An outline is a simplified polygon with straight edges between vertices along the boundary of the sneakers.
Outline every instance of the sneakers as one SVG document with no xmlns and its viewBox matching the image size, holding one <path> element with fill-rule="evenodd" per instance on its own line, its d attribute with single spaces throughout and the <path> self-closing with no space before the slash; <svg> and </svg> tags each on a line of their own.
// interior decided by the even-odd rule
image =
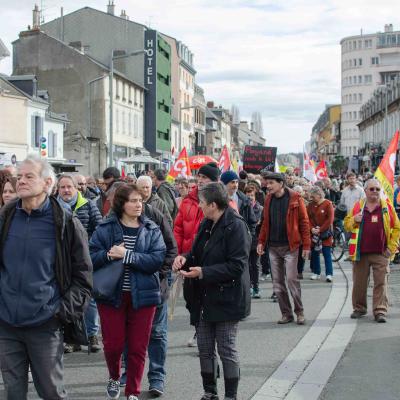
<svg viewBox="0 0 400 400">
<path fill-rule="evenodd" d="M 305 323 L 305 319 L 304 314 L 298 314 L 297 317 L 297 324 L 300 325 L 304 325 Z"/>
<path fill-rule="evenodd" d="M 361 318 L 366 315 L 366 314 L 365 310 L 364 312 L 355 310 L 350 316 L 351 319 L 357 319 Z"/>
<path fill-rule="evenodd" d="M 326 278 L 326 282 L 330 282 L 330 284 L 333 280 L 333 279 L 332 275 L 327 275 Z"/>
<path fill-rule="evenodd" d="M 276 303 L 277 301 L 277 295 L 274 293 L 273 293 L 270 298 Z"/>
<path fill-rule="evenodd" d="M 310 278 L 310 280 L 319 280 L 320 279 L 320 275 L 316 274 L 313 274 Z"/>
<path fill-rule="evenodd" d="M 276 322 L 279 324 L 286 324 L 290 323 L 294 321 L 294 317 L 292 316 L 282 316 L 282 318 Z"/>
<path fill-rule="evenodd" d="M 159 397 L 163 395 L 164 393 L 164 383 L 161 381 L 157 381 L 149 384 L 149 393 L 154 397 Z"/>
<path fill-rule="evenodd" d="M 384 314 L 380 313 L 379 313 L 375 315 L 375 321 L 379 323 L 386 323 L 386 318 Z"/>
<path fill-rule="evenodd" d="M 302 273 L 298 273 L 297 277 L 299 280 L 303 280 L 303 274 Z"/>
<path fill-rule="evenodd" d="M 119 399 L 120 393 L 120 382 L 118 381 L 116 381 L 110 378 L 108 383 L 106 391 L 107 391 L 107 395 L 109 400 Z"/>
<path fill-rule="evenodd" d="M 127 378 L 126 371 L 125 371 L 121 374 L 120 381 L 120 387 L 125 387 L 126 385 Z"/>
<path fill-rule="evenodd" d="M 193 337 L 187 342 L 187 346 L 190 347 L 196 347 L 197 345 L 197 333 L 195 333 Z"/>
<path fill-rule="evenodd" d="M 88 339 L 89 343 L 90 352 L 95 353 L 99 352 L 101 349 L 101 347 L 99 343 L 98 338 L 95 334 L 94 336 L 90 336 Z"/>
<path fill-rule="evenodd" d="M 68 354 L 70 353 L 77 352 L 81 351 L 81 347 L 80 345 L 70 344 L 64 343 L 64 354 Z"/>
<path fill-rule="evenodd" d="M 268 276 L 267 274 L 261 274 L 260 279 L 260 281 L 266 281 Z"/>
<path fill-rule="evenodd" d="M 219 400 L 219 399 L 218 395 L 216 395 L 212 393 L 205 393 L 200 400 Z"/>
<path fill-rule="evenodd" d="M 138 397 L 134 395 L 130 395 L 127 399 L 128 400 L 139 400 L 139 398 Z"/>
<path fill-rule="evenodd" d="M 252 292 L 252 298 L 255 299 L 260 299 L 261 297 L 260 293 L 259 295 L 259 290 L 257 289 L 253 289 Z"/>
</svg>

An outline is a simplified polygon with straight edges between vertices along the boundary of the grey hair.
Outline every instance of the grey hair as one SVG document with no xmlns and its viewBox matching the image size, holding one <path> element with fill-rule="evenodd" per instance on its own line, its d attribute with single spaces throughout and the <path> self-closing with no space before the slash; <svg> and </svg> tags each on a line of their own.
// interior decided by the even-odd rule
<svg viewBox="0 0 400 400">
<path fill-rule="evenodd" d="M 378 184 L 381 189 L 382 186 L 379 180 L 373 177 L 374 178 L 367 179 L 364 184 L 364 189 L 367 189 L 370 183 L 373 182 Z"/>
<path fill-rule="evenodd" d="M 226 186 L 219 182 L 212 182 L 207 184 L 200 189 L 198 193 L 199 198 L 203 200 L 208 204 L 214 203 L 217 205 L 218 209 L 222 210 L 226 209 L 229 205 L 229 196 L 227 191 L 225 187 Z"/>
<path fill-rule="evenodd" d="M 300 185 L 295 185 L 292 190 L 300 194 L 303 194 L 304 192 L 303 187 Z"/>
<path fill-rule="evenodd" d="M 149 183 L 151 187 L 153 183 L 151 177 L 147 175 L 142 175 L 140 176 L 139 176 L 136 182 L 137 185 L 140 185 L 142 183 Z"/>
<path fill-rule="evenodd" d="M 46 179 L 50 178 L 51 182 L 51 183 L 47 191 L 47 195 L 51 195 L 53 191 L 53 189 L 56 183 L 56 176 L 53 168 L 50 164 L 46 159 L 42 158 L 35 154 L 29 154 L 22 162 L 21 164 L 25 164 L 27 163 L 34 164 L 38 164 L 40 167 L 40 174 L 41 178 Z"/>
<path fill-rule="evenodd" d="M 76 179 L 75 175 L 66 174 L 62 174 L 58 177 L 57 186 L 59 186 L 60 182 L 63 178 L 70 179 L 73 183 L 74 187 L 76 188 L 78 187 L 77 183 L 77 179 Z"/>
<path fill-rule="evenodd" d="M 322 188 L 319 186 L 314 185 L 309 191 L 310 194 L 316 194 L 320 196 L 322 197 L 320 198 L 325 198 L 325 194 Z"/>
</svg>

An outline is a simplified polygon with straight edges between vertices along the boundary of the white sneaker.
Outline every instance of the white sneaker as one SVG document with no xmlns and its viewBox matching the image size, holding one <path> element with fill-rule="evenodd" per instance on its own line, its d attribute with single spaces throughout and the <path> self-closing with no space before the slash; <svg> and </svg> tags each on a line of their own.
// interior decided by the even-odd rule
<svg viewBox="0 0 400 400">
<path fill-rule="evenodd" d="M 332 282 L 333 280 L 333 279 L 332 275 L 327 275 L 326 278 L 327 283 L 328 282 Z"/>
<path fill-rule="evenodd" d="M 320 279 L 320 275 L 314 274 L 309 278 L 312 280 L 319 280 Z"/>
<path fill-rule="evenodd" d="M 138 397 L 134 395 L 130 395 L 127 399 L 128 400 L 139 400 L 139 398 Z"/>
<path fill-rule="evenodd" d="M 197 333 L 195 333 L 193 337 L 187 342 L 187 346 L 190 347 L 197 347 Z"/>
</svg>

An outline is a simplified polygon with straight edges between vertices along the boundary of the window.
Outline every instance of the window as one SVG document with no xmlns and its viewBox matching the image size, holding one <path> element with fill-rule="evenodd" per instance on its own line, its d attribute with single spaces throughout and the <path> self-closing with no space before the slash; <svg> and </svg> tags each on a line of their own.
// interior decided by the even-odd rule
<svg viewBox="0 0 400 400">
<path fill-rule="evenodd" d="M 131 116 L 132 118 L 131 112 L 129 112 L 128 121 L 128 135 L 131 136 L 132 136 L 132 123 L 131 118 L 132 120 Z"/>
<path fill-rule="evenodd" d="M 32 147 L 39 148 L 40 146 L 40 138 L 42 137 L 43 133 L 43 119 L 38 115 L 34 115 L 36 116 L 31 116 L 31 143 Z"/>
<path fill-rule="evenodd" d="M 358 59 L 359 63 L 359 64 L 357 65 L 362 66 L 362 58 L 360 58 Z"/>
<path fill-rule="evenodd" d="M 126 101 L 126 83 L 124 82 L 122 82 L 122 100 L 125 101 Z"/>
<path fill-rule="evenodd" d="M 364 83 L 367 84 L 373 83 L 372 82 L 372 75 L 365 75 L 364 78 Z"/>
<path fill-rule="evenodd" d="M 355 94 L 353 94 L 353 102 L 356 103 L 357 101 L 357 95 Z"/>
<path fill-rule="evenodd" d="M 132 87 L 130 86 L 128 86 L 128 103 L 131 104 L 132 104 Z"/>
<path fill-rule="evenodd" d="M 125 121 L 126 123 L 125 118 L 125 113 L 126 112 L 122 111 L 122 134 L 126 134 L 126 126 Z"/>
<path fill-rule="evenodd" d="M 118 99 L 120 98 L 119 87 L 119 82 L 116 78 L 115 82 L 116 90 L 115 94 L 115 98 Z"/>
<path fill-rule="evenodd" d="M 138 117 L 135 113 L 134 118 L 134 138 L 137 138 L 138 136 Z"/>
<path fill-rule="evenodd" d="M 115 117 L 116 121 L 116 127 L 115 132 L 118 133 L 119 131 L 119 111 L 117 108 Z"/>
<path fill-rule="evenodd" d="M 362 75 L 358 76 L 358 84 L 362 84 L 362 76 L 360 76 Z"/>
<path fill-rule="evenodd" d="M 355 111 L 353 111 L 353 119 L 356 120 L 357 118 L 357 112 Z"/>
<path fill-rule="evenodd" d="M 52 158 L 58 157 L 57 156 L 57 135 L 55 132 L 51 131 L 49 131 L 48 136 L 48 156 Z"/>
<path fill-rule="evenodd" d="M 363 97 L 361 93 L 358 94 L 358 99 L 361 104 L 362 100 Z"/>
<path fill-rule="evenodd" d="M 372 57 L 371 60 L 371 64 L 374 65 L 378 65 L 379 63 L 379 57 Z"/>
</svg>

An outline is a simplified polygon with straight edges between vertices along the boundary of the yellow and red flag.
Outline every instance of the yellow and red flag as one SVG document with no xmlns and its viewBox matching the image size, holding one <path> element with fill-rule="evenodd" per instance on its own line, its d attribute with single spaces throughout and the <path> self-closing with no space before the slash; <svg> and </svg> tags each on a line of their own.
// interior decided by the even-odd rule
<svg viewBox="0 0 400 400">
<path fill-rule="evenodd" d="M 231 163 L 229 153 L 225 144 L 224 146 L 221 153 L 218 166 L 221 173 L 223 173 L 231 169 Z"/>
<path fill-rule="evenodd" d="M 385 195 L 392 201 L 394 196 L 394 179 L 396 156 L 398 146 L 399 136 L 399 131 L 397 131 L 394 136 L 388 147 L 386 152 L 380 164 L 375 173 L 375 178 L 379 180 L 382 186 Z"/>
<path fill-rule="evenodd" d="M 325 161 L 323 160 L 321 160 L 318 165 L 315 169 L 315 173 L 317 180 L 321 180 L 325 178 L 328 178 L 328 175 Z"/>
<path fill-rule="evenodd" d="M 168 174 L 167 179 L 170 182 L 175 180 L 176 178 L 181 177 L 187 178 L 187 177 L 191 176 L 191 172 L 189 160 L 186 149 L 186 147 L 184 147 L 180 153 L 178 157 L 172 166 Z"/>
</svg>

